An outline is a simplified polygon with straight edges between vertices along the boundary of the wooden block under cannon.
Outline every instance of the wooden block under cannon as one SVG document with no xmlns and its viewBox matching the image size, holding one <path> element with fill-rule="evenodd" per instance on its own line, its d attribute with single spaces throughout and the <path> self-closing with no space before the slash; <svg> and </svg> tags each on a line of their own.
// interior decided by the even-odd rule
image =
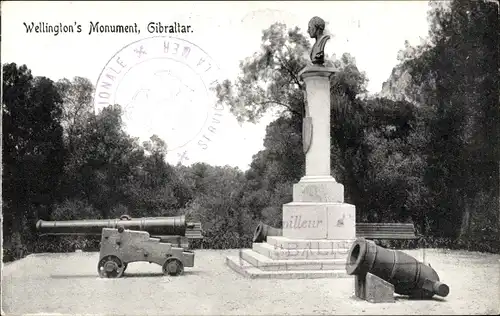
<svg viewBox="0 0 500 316">
<path fill-rule="evenodd" d="M 394 302 L 394 285 L 370 273 L 363 275 L 355 275 L 355 295 L 359 298 L 368 301 L 372 303 L 385 303 Z"/>
</svg>

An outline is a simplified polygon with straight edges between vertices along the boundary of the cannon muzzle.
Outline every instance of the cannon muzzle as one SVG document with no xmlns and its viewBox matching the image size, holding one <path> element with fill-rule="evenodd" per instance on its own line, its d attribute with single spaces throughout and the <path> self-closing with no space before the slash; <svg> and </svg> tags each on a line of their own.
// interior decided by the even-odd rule
<svg viewBox="0 0 500 316">
<path fill-rule="evenodd" d="M 253 242 L 255 243 L 259 243 L 267 241 L 267 237 L 270 236 L 282 236 L 282 229 L 272 227 L 261 222 L 260 222 L 256 228 L 254 232 Z"/>
<path fill-rule="evenodd" d="M 37 230 L 43 235 L 102 235 L 102 228 L 121 228 L 130 230 L 143 231 L 147 232 L 151 235 L 172 236 L 201 235 L 201 223 L 196 223 L 186 222 L 185 216 L 147 218 L 132 218 L 127 215 L 123 215 L 118 219 L 90 220 L 47 221 L 39 220 L 36 225 Z M 192 230 L 200 230 L 194 235 Z"/>
<path fill-rule="evenodd" d="M 347 258 L 346 266 L 346 270 L 349 275 L 353 275 L 362 276 L 370 273 L 394 285 L 394 292 L 401 295 L 424 298 L 430 298 L 435 295 L 446 297 L 449 293 L 449 287 L 440 281 L 439 276 L 433 268 L 420 262 L 413 257 L 401 251 L 388 249 L 376 245 L 373 241 L 359 238 L 352 245 Z"/>
</svg>

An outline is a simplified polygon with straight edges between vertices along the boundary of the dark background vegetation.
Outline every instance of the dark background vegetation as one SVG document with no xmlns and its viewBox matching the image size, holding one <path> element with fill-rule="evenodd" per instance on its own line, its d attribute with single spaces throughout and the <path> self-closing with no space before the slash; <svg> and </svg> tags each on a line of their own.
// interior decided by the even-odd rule
<svg viewBox="0 0 500 316">
<path fill-rule="evenodd" d="M 263 150 L 255 154 L 250 168 L 245 172 L 229 166 L 221 167 L 198 163 L 189 167 L 168 165 L 165 161 L 167 143 L 155 136 L 143 145 L 122 130 L 120 105 L 112 106 L 95 116 L 92 104 L 93 86 L 89 80 L 81 77 L 55 82 L 45 77 L 33 77 L 28 67 L 11 63 L 3 65 L 3 261 L 15 260 L 33 252 L 52 251 L 97 250 L 99 239 L 83 237 L 38 237 L 34 225 L 38 219 L 50 220 L 115 218 L 127 213 L 133 217 L 187 215 L 190 219 L 202 222 L 204 231 L 203 247 L 216 249 L 250 247 L 253 229 L 260 220 L 274 226 L 281 226 L 282 205 L 291 201 L 292 186 L 304 173 L 304 158 L 301 141 L 301 128 L 304 105 L 304 86 L 296 75 L 308 62 L 305 57 L 310 48 L 309 39 L 298 29 L 288 29 L 285 25 L 275 24 L 263 32 L 262 45 L 256 55 L 241 62 L 241 75 L 236 80 L 223 82 L 217 89 L 218 98 L 239 120 L 255 122 L 270 109 L 280 114 L 267 128 Z M 431 2 L 429 13 L 430 33 L 426 43 L 413 47 L 408 44 L 398 53 L 399 61 L 378 96 L 366 97 L 366 77 L 348 53 L 327 62 L 339 68 L 339 73 L 332 81 L 332 142 L 331 151 L 333 176 L 345 186 L 346 202 L 356 205 L 358 222 L 412 222 L 425 237 L 418 246 L 456 248 L 500 253 L 499 159 L 499 125 L 498 4 L 488 1 L 454 1 L 447 8 L 443 2 Z M 267 82 L 265 90 L 258 82 Z"/>
</svg>

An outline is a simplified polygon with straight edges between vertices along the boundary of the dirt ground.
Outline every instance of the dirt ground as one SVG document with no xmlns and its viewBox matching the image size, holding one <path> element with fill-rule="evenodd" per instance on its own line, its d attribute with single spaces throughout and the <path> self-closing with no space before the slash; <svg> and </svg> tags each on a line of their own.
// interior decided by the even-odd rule
<svg viewBox="0 0 500 316">
<path fill-rule="evenodd" d="M 425 254 L 426 259 L 438 273 L 442 281 L 449 285 L 450 293 L 446 298 L 421 301 L 398 297 L 395 303 L 374 304 L 353 298 L 354 284 L 352 279 L 280 280 L 259 279 L 251 280 L 241 276 L 225 265 L 225 257 L 229 254 L 237 254 L 238 250 L 219 251 L 205 250 L 196 251 L 195 268 L 186 268 L 185 275 L 178 277 L 162 276 L 160 266 L 147 263 L 133 263 L 127 268 L 126 277 L 119 279 L 102 279 L 97 276 L 98 253 L 37 254 L 3 266 L 2 285 L 2 315 L 51 314 L 153 315 L 298 315 L 365 314 L 369 315 L 386 314 L 498 314 L 500 310 L 500 256 L 460 251 L 432 250 L 426 249 Z M 405 251 L 419 260 L 423 259 L 424 250 Z"/>
</svg>

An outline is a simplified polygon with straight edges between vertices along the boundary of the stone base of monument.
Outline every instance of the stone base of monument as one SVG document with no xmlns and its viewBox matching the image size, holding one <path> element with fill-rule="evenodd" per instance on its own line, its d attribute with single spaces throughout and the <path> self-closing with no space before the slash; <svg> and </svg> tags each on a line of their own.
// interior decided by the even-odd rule
<svg viewBox="0 0 500 316">
<path fill-rule="evenodd" d="M 293 201 L 312 202 L 342 202 L 344 199 L 344 186 L 336 181 L 332 176 L 303 176 L 299 182 L 293 185 Z"/>
<path fill-rule="evenodd" d="M 293 202 L 283 205 L 283 236 L 296 239 L 317 239 L 338 240 L 355 239 L 355 206 L 351 204 L 345 203 L 317 202 L 304 202 Z"/>
<path fill-rule="evenodd" d="M 269 236 L 266 243 L 254 243 L 251 249 L 241 249 L 238 255 L 228 256 L 226 260 L 227 265 L 237 272 L 247 277 L 252 278 L 293 279 L 326 278 L 336 278 L 345 277 L 350 278 L 345 269 L 346 261 L 349 249 L 354 240 L 300 239 L 286 238 L 288 237 Z"/>
<path fill-rule="evenodd" d="M 283 205 L 283 221 L 282 236 L 267 236 L 267 242 L 253 244 L 251 249 L 241 249 L 239 255 L 227 257 L 227 264 L 234 270 L 250 278 L 304 278 L 329 278 L 350 277 L 346 272 L 346 263 L 348 252 L 355 239 L 355 206 L 347 203 L 343 203 L 343 188 L 341 184 L 334 182 L 331 177 L 316 177 L 315 181 L 300 181 L 294 188 L 294 202 Z"/>
<path fill-rule="evenodd" d="M 361 276 L 355 275 L 355 295 L 356 297 L 367 301 L 373 303 L 388 303 L 395 302 L 394 295 L 394 285 L 370 273 Z"/>
</svg>

